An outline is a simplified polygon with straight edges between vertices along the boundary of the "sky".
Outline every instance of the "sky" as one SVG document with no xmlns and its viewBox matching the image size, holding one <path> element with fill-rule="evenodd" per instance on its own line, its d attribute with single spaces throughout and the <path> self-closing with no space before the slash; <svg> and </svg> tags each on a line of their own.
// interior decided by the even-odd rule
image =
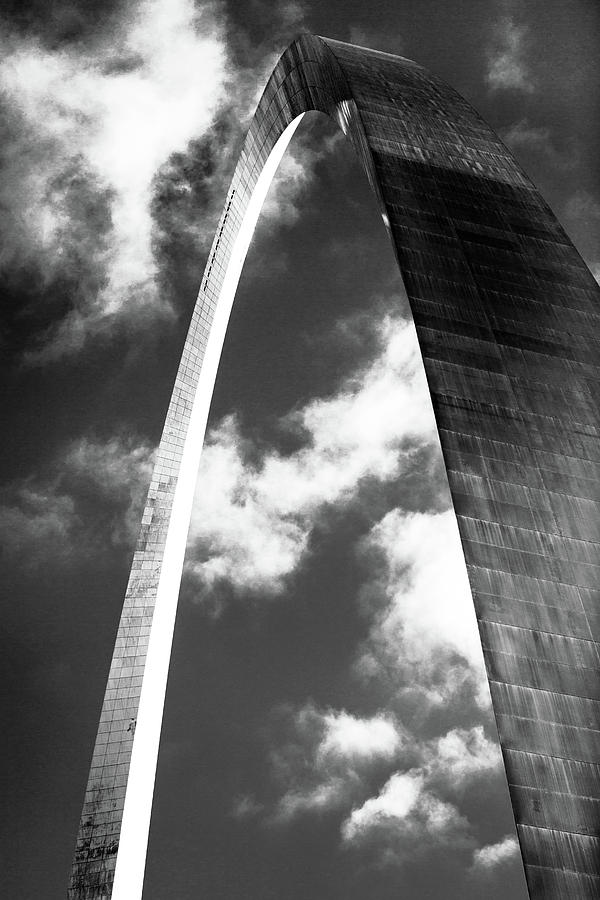
<svg viewBox="0 0 600 900">
<path fill-rule="evenodd" d="M 149 843 L 144 900 L 347 900 L 525 898 L 526 892 L 460 546 L 408 306 L 388 239 L 366 180 L 333 123 L 310 113 L 296 134 L 265 204 L 240 283 L 221 363 L 198 484 L 175 635 Z M 600 10 L 595 0 L 405 0 L 396 3 L 151 0 L 5 0 L 0 14 L 1 240 L 3 431 L 0 500 L 2 735 L 0 745 L 4 808 L 0 846 L 3 896 L 20 900 L 64 898 L 101 701 L 143 502 L 189 318 L 237 154 L 262 87 L 280 53 L 297 34 L 307 31 L 411 57 L 454 85 L 502 136 L 556 213 L 593 272 L 600 278 L 600 174 L 597 167 Z"/>
</svg>

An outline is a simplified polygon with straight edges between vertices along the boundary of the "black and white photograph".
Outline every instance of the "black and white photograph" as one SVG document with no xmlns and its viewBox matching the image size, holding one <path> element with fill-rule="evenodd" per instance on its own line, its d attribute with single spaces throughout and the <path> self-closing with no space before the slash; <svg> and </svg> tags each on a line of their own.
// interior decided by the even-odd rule
<svg viewBox="0 0 600 900">
<path fill-rule="evenodd" d="M 600 897 L 600 10 L 597 0 L 100 0 L 4 0 L 0 10 L 0 240 L 2 416 L 0 507 L 2 816 L 0 894 L 7 900 L 591 900 Z"/>
</svg>

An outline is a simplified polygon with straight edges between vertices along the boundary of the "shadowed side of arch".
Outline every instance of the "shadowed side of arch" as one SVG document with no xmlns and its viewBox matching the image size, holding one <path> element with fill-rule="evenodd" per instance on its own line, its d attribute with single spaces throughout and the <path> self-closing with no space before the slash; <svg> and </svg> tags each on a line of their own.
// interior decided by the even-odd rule
<svg viewBox="0 0 600 900">
<path fill-rule="evenodd" d="M 316 109 L 334 118 L 353 144 L 374 189 L 398 259 L 418 333 L 472 590 L 531 898 L 593 898 L 600 892 L 600 665 L 598 652 L 600 580 L 600 290 L 555 217 L 495 134 L 458 94 L 412 61 L 305 34 L 286 50 L 269 80 L 245 141 L 212 247 L 186 341 L 157 456 L 115 646 L 82 815 L 69 893 L 70 900 L 136 900 L 141 896 L 153 787 L 174 621 L 195 480 L 218 361 L 242 264 L 270 179 L 303 112 Z"/>
</svg>

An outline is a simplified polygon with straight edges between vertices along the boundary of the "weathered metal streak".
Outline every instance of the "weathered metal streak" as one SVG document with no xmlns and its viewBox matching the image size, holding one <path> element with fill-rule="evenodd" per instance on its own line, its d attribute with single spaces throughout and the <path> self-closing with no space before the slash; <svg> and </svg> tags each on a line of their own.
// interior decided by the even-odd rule
<svg viewBox="0 0 600 900">
<path fill-rule="evenodd" d="M 413 312 L 433 402 L 474 599 L 531 898 L 597 898 L 600 894 L 599 804 L 600 800 L 600 655 L 600 290 L 559 223 L 495 134 L 457 93 L 409 60 L 306 35 L 290 46 L 276 67 L 257 110 L 237 168 L 194 313 L 148 499 L 117 642 L 84 809 L 70 898 L 109 898 L 132 740 L 130 724 L 135 719 L 155 593 L 203 352 L 233 241 L 263 164 L 286 126 L 305 110 L 319 110 L 335 118 L 353 142 L 377 196 L 393 242 Z"/>
</svg>

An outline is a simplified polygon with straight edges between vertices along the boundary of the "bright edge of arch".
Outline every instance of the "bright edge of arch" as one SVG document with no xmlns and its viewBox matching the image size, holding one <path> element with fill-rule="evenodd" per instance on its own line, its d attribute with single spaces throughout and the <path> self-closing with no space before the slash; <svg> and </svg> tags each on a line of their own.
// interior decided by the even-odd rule
<svg viewBox="0 0 600 900">
<path fill-rule="evenodd" d="M 164 703 L 179 590 L 199 464 L 218 367 L 230 314 L 247 252 L 267 193 L 288 145 L 305 113 L 300 113 L 285 129 L 274 146 L 258 177 L 234 243 L 219 295 L 192 409 L 170 518 L 147 653 L 124 805 L 112 895 L 112 900 L 141 900 Z"/>
</svg>

